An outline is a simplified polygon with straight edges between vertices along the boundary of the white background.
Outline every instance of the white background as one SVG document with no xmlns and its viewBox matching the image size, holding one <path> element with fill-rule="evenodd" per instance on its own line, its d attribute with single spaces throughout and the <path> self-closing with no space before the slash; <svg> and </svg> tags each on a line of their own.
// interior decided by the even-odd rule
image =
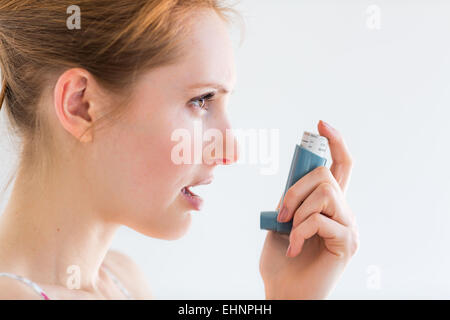
<svg viewBox="0 0 450 320">
<path fill-rule="evenodd" d="M 330 298 L 348 299 L 450 298 L 450 232 L 450 140 L 450 3 L 445 1 L 405 1 L 243 0 L 238 7 L 245 18 L 246 32 L 242 46 L 238 47 L 238 31 L 234 29 L 238 80 L 236 91 L 230 101 L 229 110 L 233 127 L 245 129 L 280 129 L 279 168 L 275 175 L 261 175 L 261 164 L 252 165 L 241 163 L 216 169 L 214 183 L 199 191 L 206 201 L 202 212 L 193 212 L 193 223 L 187 235 L 175 242 L 148 238 L 124 227 L 113 241 L 113 246 L 131 255 L 146 272 L 156 297 L 163 299 L 217 299 L 264 299 L 263 285 L 258 272 L 259 258 L 266 232 L 259 230 L 259 211 L 274 209 L 283 191 L 294 147 L 304 130 L 315 131 L 319 118 L 328 121 L 343 133 L 355 160 L 353 174 L 348 193 L 348 200 L 358 219 L 361 245 Z M 1 134 L 1 174 L 5 185 L 13 160 L 8 140 Z M 381 11 L 381 27 L 378 31 L 367 27 L 368 5 L 377 5 Z M 3 194 L 2 209 L 9 195 Z"/>
</svg>

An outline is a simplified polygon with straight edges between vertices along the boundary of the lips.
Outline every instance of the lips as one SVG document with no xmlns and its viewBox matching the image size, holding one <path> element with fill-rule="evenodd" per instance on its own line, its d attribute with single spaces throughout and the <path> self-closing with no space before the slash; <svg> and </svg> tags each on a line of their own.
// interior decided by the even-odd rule
<svg viewBox="0 0 450 320">
<path fill-rule="evenodd" d="M 192 193 L 191 187 L 202 185 L 210 184 L 214 178 L 211 176 L 207 178 L 194 183 L 190 185 L 186 186 L 181 189 L 181 192 L 183 196 L 196 210 L 200 210 L 203 204 L 203 199 L 199 196 L 193 192 Z"/>
<path fill-rule="evenodd" d="M 206 185 L 211 183 L 213 179 L 213 177 L 211 176 L 207 178 L 199 181 L 187 186 L 183 187 L 182 190 L 183 192 L 183 190 L 188 193 L 195 196 L 195 195 L 190 188 L 195 186 L 202 185 Z"/>
</svg>

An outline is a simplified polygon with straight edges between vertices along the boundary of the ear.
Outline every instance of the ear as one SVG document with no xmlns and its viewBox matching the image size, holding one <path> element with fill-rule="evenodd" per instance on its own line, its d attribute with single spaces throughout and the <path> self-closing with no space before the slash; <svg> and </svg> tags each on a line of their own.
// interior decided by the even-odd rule
<svg viewBox="0 0 450 320">
<path fill-rule="evenodd" d="M 81 142 L 89 142 L 93 140 L 92 133 L 89 131 L 82 135 L 92 124 L 95 119 L 98 111 L 93 98 L 95 95 L 88 94 L 92 91 L 96 90 L 97 86 L 95 80 L 89 72 L 80 68 L 73 68 L 66 71 L 59 77 L 54 90 L 54 104 L 57 117 L 64 128 L 77 139 Z"/>
</svg>

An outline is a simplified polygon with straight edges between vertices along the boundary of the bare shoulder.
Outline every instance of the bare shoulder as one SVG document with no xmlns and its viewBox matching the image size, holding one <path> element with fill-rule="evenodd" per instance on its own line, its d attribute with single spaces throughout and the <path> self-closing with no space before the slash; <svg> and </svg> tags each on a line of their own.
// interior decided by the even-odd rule
<svg viewBox="0 0 450 320">
<path fill-rule="evenodd" d="M 117 250 L 112 249 L 108 251 L 103 263 L 108 267 L 126 288 L 135 299 L 152 299 L 154 298 L 149 286 L 148 280 L 142 269 L 135 263 L 131 257 L 124 253 Z"/>
<path fill-rule="evenodd" d="M 21 281 L 13 279 L 8 277 L 0 276 L 0 300 L 41 300 L 44 298 L 35 291 L 30 287 Z"/>
</svg>

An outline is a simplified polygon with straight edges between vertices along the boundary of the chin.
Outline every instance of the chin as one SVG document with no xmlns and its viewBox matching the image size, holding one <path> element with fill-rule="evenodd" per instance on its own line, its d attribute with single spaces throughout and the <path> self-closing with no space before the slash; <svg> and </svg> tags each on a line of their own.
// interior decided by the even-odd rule
<svg viewBox="0 0 450 320">
<path fill-rule="evenodd" d="M 186 211 L 182 212 L 178 212 L 174 215 L 173 219 L 169 219 L 170 214 L 168 213 L 165 220 L 159 224 L 153 220 L 145 223 L 139 223 L 138 225 L 128 226 L 134 230 L 146 236 L 159 239 L 166 240 L 176 240 L 182 238 L 188 231 L 190 227 L 192 218 L 190 211 Z"/>
<path fill-rule="evenodd" d="M 176 225 L 174 224 L 170 226 L 167 228 L 165 237 L 161 239 L 172 240 L 176 240 L 181 238 L 186 235 L 191 225 L 192 218 L 190 210 L 182 213 L 183 219 L 180 220 Z"/>
</svg>

